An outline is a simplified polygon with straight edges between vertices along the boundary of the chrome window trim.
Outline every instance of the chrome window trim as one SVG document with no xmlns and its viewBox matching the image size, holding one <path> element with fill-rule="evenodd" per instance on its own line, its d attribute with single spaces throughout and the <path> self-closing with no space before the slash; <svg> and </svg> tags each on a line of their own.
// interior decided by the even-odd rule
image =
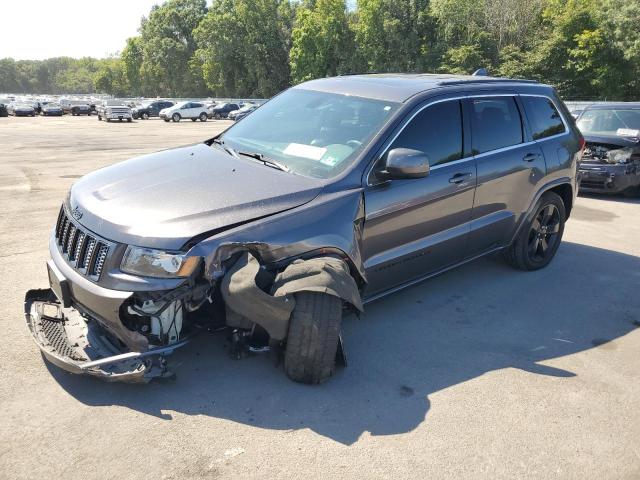
<svg viewBox="0 0 640 480">
<path fill-rule="evenodd" d="M 544 98 L 551 101 L 560 116 L 565 128 L 564 132 L 537 140 L 533 140 L 512 145 L 469 156 L 455 161 L 439 164 L 429 169 L 434 170 L 442 167 L 460 163 L 472 159 L 482 158 L 489 154 L 499 153 L 513 149 L 531 145 L 544 141 L 570 134 L 570 129 L 568 124 L 557 104 L 550 96 L 541 94 L 496 93 L 494 94 L 475 94 L 439 99 L 427 103 L 422 106 L 402 124 L 398 132 L 389 140 L 384 144 L 382 152 L 372 163 L 366 174 L 367 179 L 366 184 L 367 187 L 375 186 L 386 182 L 375 183 L 371 183 L 371 176 L 377 161 L 385 155 L 390 147 L 413 119 L 425 109 L 433 105 L 449 101 L 458 101 L 466 99 L 500 97 L 511 97 L 524 96 Z"/>
</svg>

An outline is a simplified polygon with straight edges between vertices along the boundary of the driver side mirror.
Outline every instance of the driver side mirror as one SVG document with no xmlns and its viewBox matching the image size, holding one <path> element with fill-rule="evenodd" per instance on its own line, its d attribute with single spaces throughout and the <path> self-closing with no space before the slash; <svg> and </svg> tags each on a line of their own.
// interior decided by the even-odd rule
<svg viewBox="0 0 640 480">
<path fill-rule="evenodd" d="M 424 152 L 417 150 L 405 148 L 395 148 L 387 152 L 386 158 L 384 172 L 381 172 L 384 179 L 409 179 L 426 177 L 429 173 L 430 169 L 428 156 Z"/>
</svg>

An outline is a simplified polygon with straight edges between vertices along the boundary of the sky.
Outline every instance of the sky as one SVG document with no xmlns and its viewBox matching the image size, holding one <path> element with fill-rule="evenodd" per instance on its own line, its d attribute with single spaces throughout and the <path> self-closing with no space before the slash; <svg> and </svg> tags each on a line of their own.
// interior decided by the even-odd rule
<svg viewBox="0 0 640 480">
<path fill-rule="evenodd" d="M 156 4 L 162 4 L 165 0 L 0 0 L 0 58 L 9 57 L 16 59 L 41 59 L 60 56 L 80 57 L 87 56 L 102 58 L 123 50 L 127 38 L 136 35 L 142 16 L 147 16 L 152 6 Z"/>
</svg>

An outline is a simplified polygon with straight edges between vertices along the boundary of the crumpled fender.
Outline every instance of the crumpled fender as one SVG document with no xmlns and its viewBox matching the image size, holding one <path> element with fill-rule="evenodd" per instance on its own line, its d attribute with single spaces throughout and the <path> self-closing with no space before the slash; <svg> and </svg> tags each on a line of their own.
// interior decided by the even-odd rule
<svg viewBox="0 0 640 480">
<path fill-rule="evenodd" d="M 249 328 L 252 322 L 264 328 L 273 340 L 282 340 L 286 338 L 291 314 L 295 306 L 294 293 L 305 291 L 325 293 L 342 299 L 362 312 L 363 308 L 357 284 L 351 275 L 347 264 L 338 258 L 330 257 L 318 257 L 305 260 L 298 258 L 277 275 L 269 293 L 260 288 L 259 284 L 260 263 L 250 251 L 244 251 L 221 281 L 221 292 L 227 308 L 227 324 L 232 327 Z"/>
<path fill-rule="evenodd" d="M 225 263 L 239 252 L 249 249 L 263 265 L 280 268 L 298 257 L 306 258 L 334 254 L 347 258 L 352 273 L 360 285 L 366 284 L 365 271 L 361 253 L 362 233 L 362 224 L 364 220 L 364 202 L 361 188 L 344 191 L 323 193 L 307 204 L 266 218 L 256 220 L 211 236 L 198 242 L 190 251 L 190 255 L 204 257 L 204 277 L 210 281 L 215 281 L 224 276 L 227 270 Z"/>
<path fill-rule="evenodd" d="M 355 308 L 362 312 L 363 308 L 361 297 L 356 282 L 349 272 L 349 268 L 345 262 L 335 257 L 316 257 L 307 260 L 299 259 L 295 260 L 276 276 L 272 291 L 275 296 L 289 295 L 296 292 L 306 291 L 323 293 L 335 296 L 347 302 Z"/>
</svg>

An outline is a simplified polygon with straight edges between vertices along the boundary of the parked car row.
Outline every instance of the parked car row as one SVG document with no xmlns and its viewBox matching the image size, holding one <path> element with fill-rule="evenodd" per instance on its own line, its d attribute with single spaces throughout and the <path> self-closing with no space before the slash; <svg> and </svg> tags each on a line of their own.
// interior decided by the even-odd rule
<svg viewBox="0 0 640 480">
<path fill-rule="evenodd" d="M 52 101 L 14 100 L 0 99 L 0 116 L 28 116 L 35 117 L 36 115 L 49 116 L 60 116 L 64 114 L 79 115 L 91 115 L 93 109 L 89 104 L 77 101 L 68 101 L 62 100 L 60 103 Z"/>
<path fill-rule="evenodd" d="M 198 120 L 204 122 L 210 119 L 229 119 L 237 121 L 244 117 L 258 108 L 258 105 L 247 103 L 242 104 L 227 102 L 215 103 L 208 105 L 203 102 L 189 101 L 183 101 L 175 104 L 172 103 L 168 106 L 159 110 L 157 115 L 166 122 L 178 122 L 184 119 L 189 119 L 195 122 Z M 154 116 L 152 113 L 160 107 L 153 104 L 162 104 L 163 102 L 154 102 L 138 112 L 144 112 L 147 117 Z"/>
</svg>

